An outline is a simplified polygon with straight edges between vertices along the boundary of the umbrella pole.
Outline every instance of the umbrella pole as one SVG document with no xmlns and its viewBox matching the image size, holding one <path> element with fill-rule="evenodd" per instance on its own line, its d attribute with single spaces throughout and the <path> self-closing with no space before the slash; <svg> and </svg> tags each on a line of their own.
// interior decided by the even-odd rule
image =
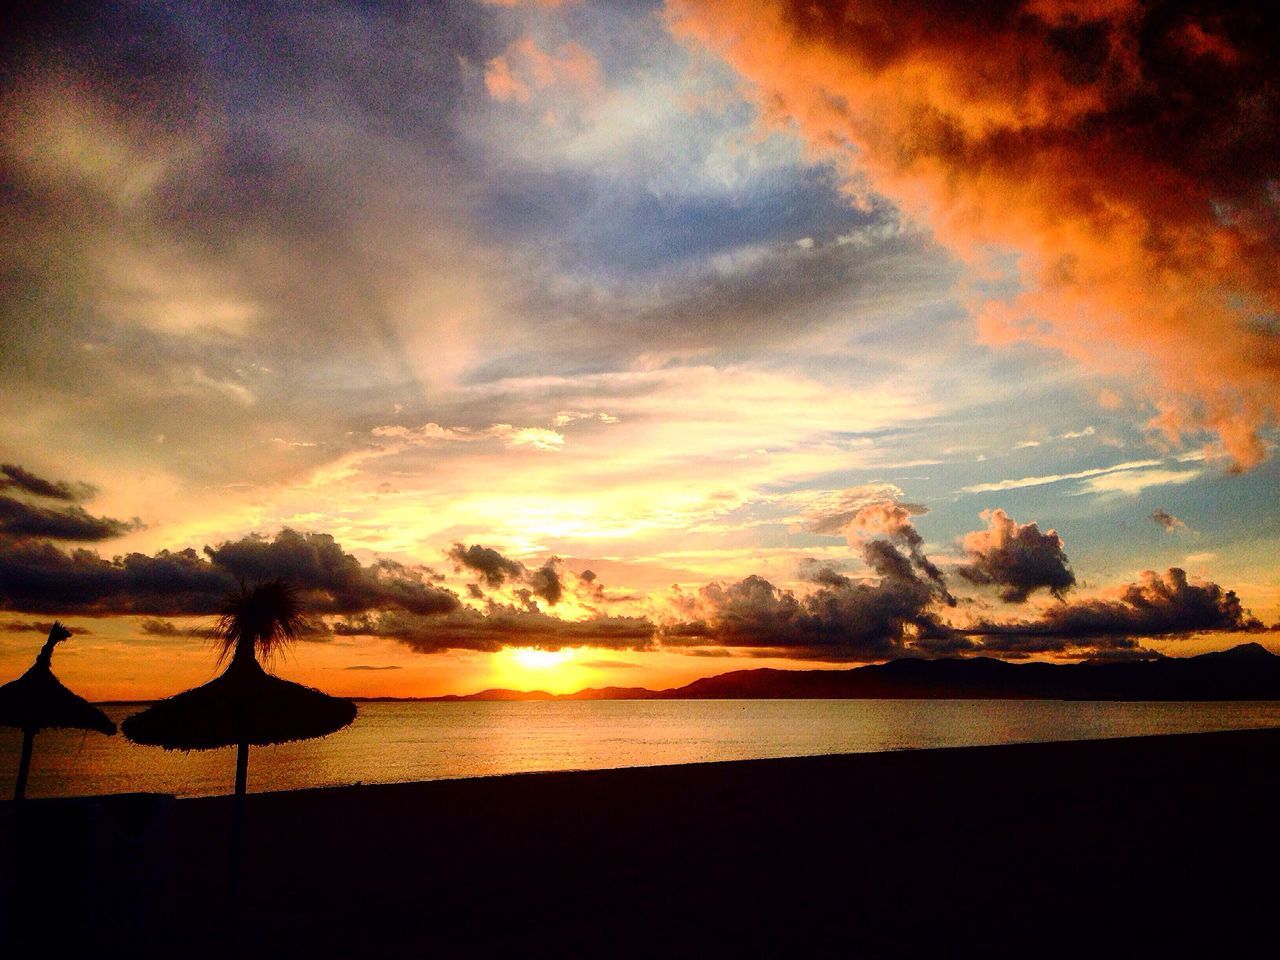
<svg viewBox="0 0 1280 960">
<path fill-rule="evenodd" d="M 26 785 L 28 777 L 35 731 L 33 728 L 25 728 L 23 734 L 23 740 L 18 771 L 14 791 L 14 802 L 21 801 L 25 798 Z"/>
<path fill-rule="evenodd" d="M 229 921 L 229 935 L 233 951 L 238 951 L 241 868 L 243 841 L 243 828 L 249 746 L 248 742 L 243 740 L 238 744 L 237 753 L 235 792 L 233 798 L 229 861 L 227 916 Z"/>
</svg>

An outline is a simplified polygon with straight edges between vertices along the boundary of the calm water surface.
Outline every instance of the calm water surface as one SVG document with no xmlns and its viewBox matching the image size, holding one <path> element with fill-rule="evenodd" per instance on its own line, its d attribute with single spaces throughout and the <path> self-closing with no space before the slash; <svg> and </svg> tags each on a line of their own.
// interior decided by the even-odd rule
<svg viewBox="0 0 1280 960">
<path fill-rule="evenodd" d="M 787 700 L 727 701 L 493 702 L 489 703 L 364 703 L 353 726 L 324 739 L 251 750 L 248 789 L 257 792 L 334 785 L 466 777 L 537 771 L 646 766 L 692 762 L 1164 734 L 1280 726 L 1280 703 L 1144 703 L 1025 701 Z M 120 736 L 47 731 L 37 735 L 28 792 L 32 797 L 148 791 L 194 796 L 230 793 L 233 783 L 234 749 L 182 753 L 132 745 Z M 20 733 L 0 727 L 0 796 L 10 797 L 19 754 Z M 138 708 L 109 706 L 105 711 L 118 722 Z"/>
</svg>

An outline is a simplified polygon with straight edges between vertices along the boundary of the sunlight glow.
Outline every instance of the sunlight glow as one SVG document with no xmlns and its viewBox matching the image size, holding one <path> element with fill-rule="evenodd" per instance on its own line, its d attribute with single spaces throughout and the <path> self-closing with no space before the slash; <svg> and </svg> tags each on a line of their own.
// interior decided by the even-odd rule
<svg viewBox="0 0 1280 960">
<path fill-rule="evenodd" d="M 551 651 L 532 648 L 514 648 L 511 652 L 511 659 L 522 668 L 530 670 L 539 670 L 557 667 L 573 659 L 573 651 L 568 649 L 556 651 Z"/>
<path fill-rule="evenodd" d="M 590 648 L 567 648 L 553 651 L 527 647 L 509 647 L 491 654 L 489 659 L 490 669 L 488 677 L 483 681 L 484 685 L 519 690 L 541 690 L 556 694 L 571 693 L 601 679 L 594 670 L 580 666 L 578 661 L 584 657 L 589 660 L 592 655 L 585 652 Z"/>
</svg>

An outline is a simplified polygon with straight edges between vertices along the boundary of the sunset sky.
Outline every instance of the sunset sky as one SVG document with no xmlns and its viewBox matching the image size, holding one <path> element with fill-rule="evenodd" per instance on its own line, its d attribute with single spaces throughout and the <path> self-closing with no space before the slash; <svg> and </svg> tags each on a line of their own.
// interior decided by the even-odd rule
<svg viewBox="0 0 1280 960">
<path fill-rule="evenodd" d="M 314 631 L 275 668 L 341 695 L 431 695 L 500 686 L 561 692 L 602 685 L 665 687 L 744 666 L 833 667 L 914 654 L 1076 658 L 1184 655 L 1254 640 L 1280 652 L 1280 465 L 1280 92 L 1275 25 L 1231 5 L 1053 0 L 1002 3 L 458 0 L 444 3 L 59 5 L 58 19 L 20 23 L 6 39 L 0 121 L 3 281 L 0 341 L 0 682 L 27 668 L 55 616 L 79 631 L 53 663 L 67 685 L 93 699 L 162 697 L 207 679 L 218 669 L 205 631 L 235 583 L 284 576 L 304 593 Z"/>
</svg>

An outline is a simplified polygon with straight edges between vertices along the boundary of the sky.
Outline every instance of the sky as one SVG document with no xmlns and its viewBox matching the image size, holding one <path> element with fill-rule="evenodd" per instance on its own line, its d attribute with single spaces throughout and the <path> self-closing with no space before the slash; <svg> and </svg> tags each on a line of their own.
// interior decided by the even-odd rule
<svg viewBox="0 0 1280 960">
<path fill-rule="evenodd" d="M 74 628 L 54 666 L 72 688 L 94 699 L 161 697 L 210 678 L 218 669 L 208 630 L 236 585 L 284 577 L 301 591 L 311 630 L 274 668 L 339 695 L 426 696 L 500 686 L 561 692 L 608 685 L 662 688 L 738 668 L 847 666 L 905 656 L 992 656 L 1065 660 L 1191 655 L 1254 640 L 1280 652 L 1280 471 L 1275 453 L 1280 415 L 1280 122 L 1276 18 L 1249 5 L 1072 0 L 977 3 L 449 0 L 441 3 L 74 3 L 17 24 L 4 41 L 0 184 L 4 295 L 0 324 L 0 678 L 25 670 L 55 617 Z"/>
</svg>

